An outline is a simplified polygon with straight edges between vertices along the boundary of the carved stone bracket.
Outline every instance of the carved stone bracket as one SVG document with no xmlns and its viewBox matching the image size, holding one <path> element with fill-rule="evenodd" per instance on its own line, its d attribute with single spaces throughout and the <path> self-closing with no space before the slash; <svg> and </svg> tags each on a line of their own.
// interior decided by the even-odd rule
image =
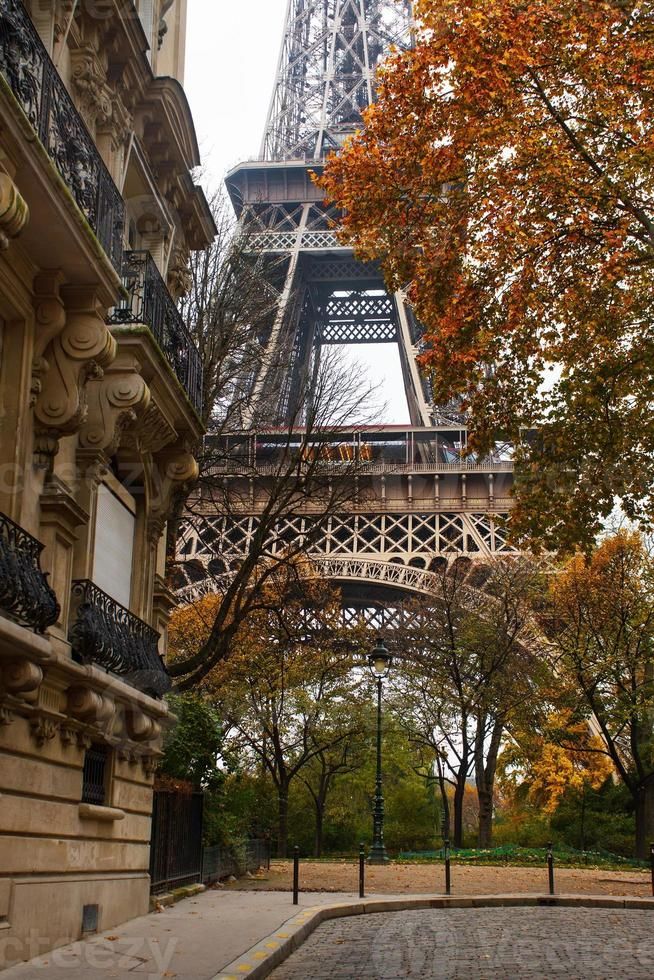
<svg viewBox="0 0 654 980">
<path fill-rule="evenodd" d="M 91 131 L 95 130 L 96 123 L 101 126 L 107 124 L 112 118 L 112 93 L 108 84 L 107 73 L 94 46 L 88 43 L 70 51 L 72 82 L 78 107 Z"/>
<path fill-rule="evenodd" d="M 91 450 L 112 456 L 120 444 L 124 430 L 146 411 L 150 401 L 150 390 L 139 373 L 140 365 L 131 354 L 120 354 L 100 379 L 89 382 L 87 390 L 88 416 L 80 432 L 80 445 L 83 450 Z"/>
<path fill-rule="evenodd" d="M 155 720 L 143 712 L 136 709 L 126 711 L 125 719 L 127 732 L 130 738 L 137 742 L 141 742 L 152 741 L 160 736 L 161 732 L 161 727 Z"/>
<path fill-rule="evenodd" d="M 113 699 L 88 687 L 80 686 L 73 686 L 68 691 L 67 711 L 70 715 L 77 720 L 97 728 L 107 733 L 111 731 L 116 713 L 116 706 Z"/>
<path fill-rule="evenodd" d="M 2 684 L 6 692 L 19 699 L 30 702 L 36 700 L 39 689 L 43 681 L 43 670 L 37 664 L 25 659 L 18 659 L 5 663 L 2 668 Z"/>
<path fill-rule="evenodd" d="M 167 453 L 157 460 L 153 474 L 152 506 L 148 522 L 148 535 L 153 545 L 158 542 L 171 515 L 177 495 L 198 478 L 199 472 L 198 463 L 192 454 L 181 449 L 176 453 Z"/>
<path fill-rule="evenodd" d="M 92 290 L 68 290 L 64 323 L 58 332 L 56 328 L 61 322 L 61 301 L 58 295 L 38 298 L 37 315 L 48 319 L 48 334 L 54 334 L 35 366 L 39 381 L 35 387 L 35 453 L 38 464 L 48 467 L 57 451 L 59 437 L 76 432 L 85 420 L 87 410 L 85 389 L 88 379 L 102 377 L 104 368 L 111 364 L 116 355 L 116 343 L 105 323 L 103 312 Z M 60 314 L 55 316 L 57 306 Z"/>
<path fill-rule="evenodd" d="M 0 250 L 6 250 L 9 246 L 10 240 L 18 237 L 29 220 L 29 208 L 11 178 L 6 173 L 0 173 Z"/>
</svg>

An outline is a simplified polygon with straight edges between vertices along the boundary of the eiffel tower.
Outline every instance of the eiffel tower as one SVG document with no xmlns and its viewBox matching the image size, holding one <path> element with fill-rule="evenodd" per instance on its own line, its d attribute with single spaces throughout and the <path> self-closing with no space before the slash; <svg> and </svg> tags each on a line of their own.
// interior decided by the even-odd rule
<svg viewBox="0 0 654 980">
<path fill-rule="evenodd" d="M 421 348 L 422 330 L 401 293 L 389 294 L 378 266 L 362 263 L 337 238 L 338 211 L 326 204 L 312 177 L 362 123 L 362 111 L 373 102 L 377 65 L 390 49 L 411 43 L 411 3 L 394 0 L 289 0 L 277 73 L 259 159 L 239 165 L 227 175 L 227 188 L 242 227 L 248 228 L 247 248 L 277 258 L 279 302 L 262 341 L 266 353 L 252 387 L 253 400 L 277 426 L 290 425 L 300 389 L 314 357 L 327 345 L 397 344 L 411 425 L 379 427 L 335 435 L 339 448 L 346 442 L 362 464 L 360 479 L 368 484 L 361 501 L 330 521 L 314 556 L 327 576 L 343 587 L 345 605 L 370 608 L 373 597 L 397 597 L 408 592 L 429 592 L 435 562 L 463 555 L 476 559 L 508 550 L 503 523 L 496 518 L 510 509 L 513 472 L 510 447 L 498 443 L 496 452 L 482 460 L 466 455 L 467 433 L 465 418 L 455 408 L 434 406 L 428 382 L 421 376 L 415 359 Z M 256 508 L 238 519 L 207 515 L 205 527 L 187 537 L 183 557 L 209 568 L 219 554 L 224 562 L 245 550 L 257 520 Z M 277 436 L 273 432 L 248 435 L 250 462 L 263 468 Z M 302 516 L 295 516 L 292 527 L 279 530 L 280 547 L 287 533 L 302 535 Z M 196 570 L 186 594 L 194 594 L 202 575 Z"/>
</svg>

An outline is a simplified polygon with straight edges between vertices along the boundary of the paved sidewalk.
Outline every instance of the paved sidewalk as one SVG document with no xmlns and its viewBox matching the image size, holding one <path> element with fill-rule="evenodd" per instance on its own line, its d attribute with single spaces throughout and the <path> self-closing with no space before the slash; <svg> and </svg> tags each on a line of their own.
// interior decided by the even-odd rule
<svg viewBox="0 0 654 980">
<path fill-rule="evenodd" d="M 279 892 L 243 892 L 226 889 L 208 891 L 157 913 L 142 917 L 86 941 L 63 947 L 28 962 L 0 972 L 1 980 L 90 980 L 97 977 L 106 980 L 158 980 L 163 977 L 178 980 L 210 980 L 226 966 L 259 941 L 277 929 L 297 911 L 290 894 Z M 300 904 L 304 907 L 354 900 L 354 894 L 307 893 L 300 895 Z"/>
</svg>

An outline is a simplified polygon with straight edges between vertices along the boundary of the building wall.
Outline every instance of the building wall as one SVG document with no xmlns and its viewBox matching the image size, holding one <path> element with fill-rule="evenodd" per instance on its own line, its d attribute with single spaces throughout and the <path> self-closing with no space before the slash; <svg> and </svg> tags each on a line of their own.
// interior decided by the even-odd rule
<svg viewBox="0 0 654 980">
<path fill-rule="evenodd" d="M 193 123 L 181 85 L 185 23 L 184 0 L 116 0 L 108 3 L 12 0 L 0 7 L 0 122 L 3 154 L 0 158 L 0 968 L 80 937 L 85 929 L 105 929 L 148 910 L 148 858 L 153 778 L 169 718 L 163 696 L 169 681 L 158 657 L 165 654 L 165 629 L 172 602 L 163 577 L 164 535 L 176 498 L 196 477 L 194 450 L 202 436 L 197 378 L 188 367 L 200 363 L 173 303 L 185 290 L 188 251 L 205 247 L 215 231 L 205 197 L 189 174 L 200 163 Z"/>
</svg>

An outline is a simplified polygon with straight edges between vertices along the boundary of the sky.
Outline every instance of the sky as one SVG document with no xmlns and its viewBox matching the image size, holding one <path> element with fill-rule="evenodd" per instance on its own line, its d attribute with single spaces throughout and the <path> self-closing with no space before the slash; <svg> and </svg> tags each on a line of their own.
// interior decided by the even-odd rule
<svg viewBox="0 0 654 980">
<path fill-rule="evenodd" d="M 194 117 L 203 163 L 202 182 L 208 190 L 217 187 L 228 170 L 238 163 L 258 156 L 276 72 L 287 4 L 287 0 L 189 0 L 185 87 Z M 386 408 L 380 421 L 391 423 L 408 423 L 408 412 L 404 394 L 398 353 L 395 344 L 352 347 L 347 354 L 368 367 L 367 383 L 380 387 Z"/>
</svg>

